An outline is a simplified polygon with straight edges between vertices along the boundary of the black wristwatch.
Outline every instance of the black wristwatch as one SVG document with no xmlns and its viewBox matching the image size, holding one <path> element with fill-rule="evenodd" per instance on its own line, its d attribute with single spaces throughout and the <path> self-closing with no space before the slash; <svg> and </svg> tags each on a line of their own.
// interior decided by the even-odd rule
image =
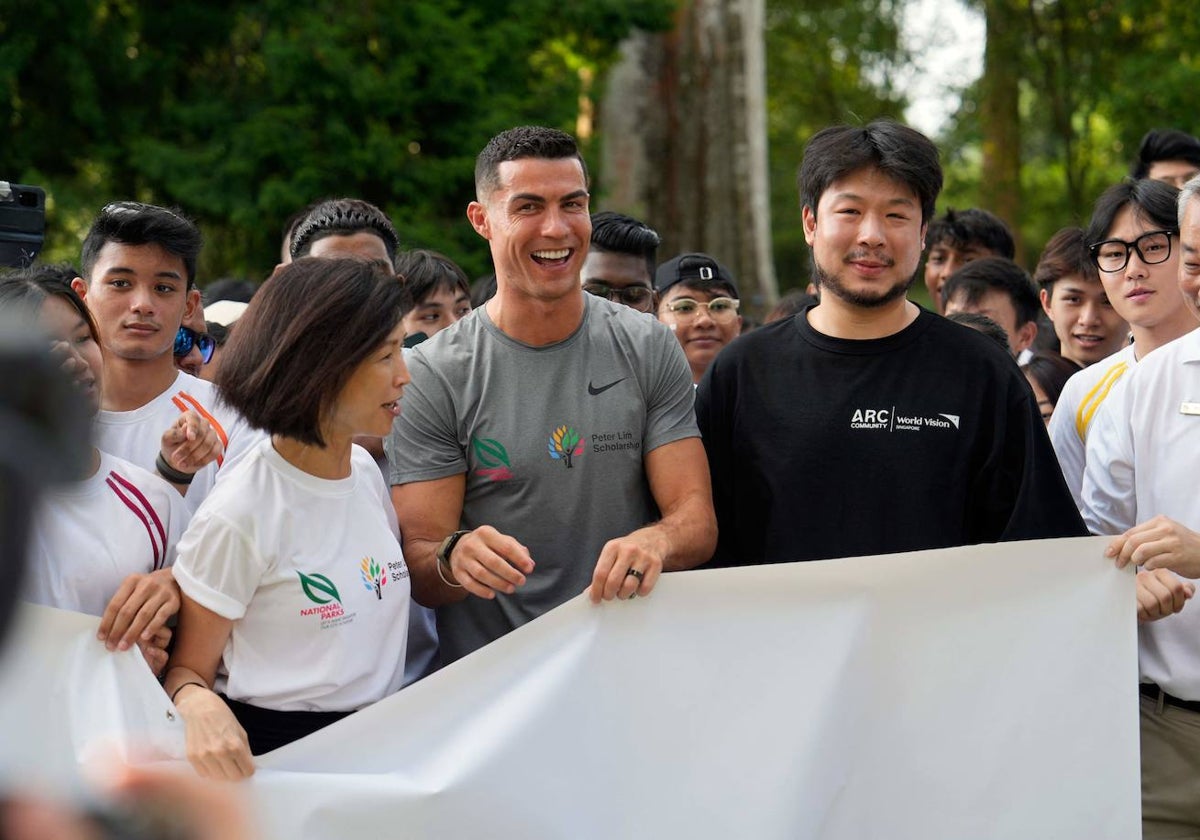
<svg viewBox="0 0 1200 840">
<path fill-rule="evenodd" d="M 459 541 L 463 537 L 472 532 L 469 530 L 458 530 L 448 536 L 443 540 L 436 553 L 436 559 L 439 564 L 443 563 L 450 569 L 450 556 Z"/>
</svg>

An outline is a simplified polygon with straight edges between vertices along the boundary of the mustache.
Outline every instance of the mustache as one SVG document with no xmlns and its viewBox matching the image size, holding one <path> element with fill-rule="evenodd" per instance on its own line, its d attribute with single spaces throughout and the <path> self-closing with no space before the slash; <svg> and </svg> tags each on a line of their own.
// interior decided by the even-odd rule
<svg viewBox="0 0 1200 840">
<path fill-rule="evenodd" d="M 847 264 L 853 262 L 866 260 L 879 263 L 887 267 L 891 267 L 895 265 L 895 260 L 884 253 L 868 250 L 854 251 L 845 256 L 843 262 Z"/>
</svg>

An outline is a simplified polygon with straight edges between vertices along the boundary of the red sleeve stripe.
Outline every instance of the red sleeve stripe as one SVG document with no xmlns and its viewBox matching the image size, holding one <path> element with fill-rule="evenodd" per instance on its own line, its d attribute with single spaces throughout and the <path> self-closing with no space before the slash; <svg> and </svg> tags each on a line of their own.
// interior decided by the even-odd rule
<svg viewBox="0 0 1200 840">
<path fill-rule="evenodd" d="M 140 501 L 141 505 L 149 515 L 159 536 L 161 545 L 165 548 L 167 541 L 167 534 L 161 520 L 152 504 L 134 484 L 124 477 L 114 471 L 110 471 L 109 477 L 117 481 Z"/>
<path fill-rule="evenodd" d="M 222 443 L 223 451 L 228 449 L 228 436 L 220 423 L 196 398 L 184 391 L 180 391 L 171 399 L 181 412 L 186 412 L 189 408 L 194 410 L 201 416 L 207 420 L 215 431 Z M 223 454 L 217 457 L 218 468 L 223 464 Z"/>
<path fill-rule="evenodd" d="M 121 501 L 125 504 L 142 523 L 146 530 L 151 544 L 153 555 L 153 569 L 158 570 L 161 566 L 163 559 L 159 544 L 155 539 L 155 534 L 143 509 L 133 500 L 127 496 L 113 479 L 114 474 L 110 473 L 105 481 Z"/>
</svg>

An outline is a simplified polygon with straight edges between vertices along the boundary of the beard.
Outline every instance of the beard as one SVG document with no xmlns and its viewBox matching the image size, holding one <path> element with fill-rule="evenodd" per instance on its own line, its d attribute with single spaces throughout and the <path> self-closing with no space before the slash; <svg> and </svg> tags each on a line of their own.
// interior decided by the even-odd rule
<svg viewBox="0 0 1200 840">
<path fill-rule="evenodd" d="M 815 254 L 813 257 L 814 279 L 821 293 L 828 291 L 847 303 L 858 307 L 870 309 L 881 308 L 894 301 L 905 296 L 918 277 L 917 270 L 906 280 L 899 281 L 887 288 L 880 290 L 873 289 L 861 290 L 850 289 L 843 283 L 841 273 L 829 273 L 816 261 Z M 863 256 L 862 254 L 852 254 L 843 259 L 844 263 Z M 888 260 L 888 265 L 894 265 L 894 261 Z"/>
</svg>

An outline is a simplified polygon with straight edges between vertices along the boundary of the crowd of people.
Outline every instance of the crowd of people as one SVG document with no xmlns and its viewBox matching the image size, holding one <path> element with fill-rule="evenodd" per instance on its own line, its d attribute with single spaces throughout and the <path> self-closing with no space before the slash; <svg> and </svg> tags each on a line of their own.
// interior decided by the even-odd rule
<svg viewBox="0 0 1200 840">
<path fill-rule="evenodd" d="M 1106 534 L 1116 566 L 1137 565 L 1145 836 L 1193 836 L 1200 828 L 1200 619 L 1188 604 L 1200 566 L 1200 509 L 1193 500 L 1189 443 L 1200 406 L 1200 141 L 1178 131 L 1150 131 L 1130 177 L 1100 196 L 1087 229 L 1064 227 L 1046 245 L 1031 275 L 1015 261 L 1014 236 L 1002 220 L 979 208 L 934 213 L 943 178 L 937 146 L 913 128 L 883 121 L 823 129 L 807 143 L 799 175 L 802 230 L 812 251 L 813 283 L 749 330 L 736 279 L 714 255 L 687 252 L 659 262 L 660 236 L 644 222 L 615 212 L 590 213 L 587 167 L 570 135 L 530 126 L 497 134 L 478 155 L 468 221 L 489 246 L 495 274 L 473 285 L 449 256 L 408 249 L 380 208 L 352 197 L 315 202 L 287 222 L 279 266 L 261 286 L 225 281 L 197 288 L 200 231 L 181 210 L 120 200 L 101 209 L 81 247 L 79 266 L 35 266 L 0 277 L 0 305 L 41 324 L 62 367 L 94 411 L 95 447 L 86 470 L 40 505 L 28 599 L 101 616 L 99 640 L 115 651 L 138 646 L 186 723 L 189 758 L 203 776 L 234 779 L 253 774 L 255 756 L 306 735 L 472 652 L 584 591 L 596 602 L 649 597 L 665 571 L 881 554 L 988 542 Z M 922 270 L 935 312 L 907 298 Z"/>
</svg>

